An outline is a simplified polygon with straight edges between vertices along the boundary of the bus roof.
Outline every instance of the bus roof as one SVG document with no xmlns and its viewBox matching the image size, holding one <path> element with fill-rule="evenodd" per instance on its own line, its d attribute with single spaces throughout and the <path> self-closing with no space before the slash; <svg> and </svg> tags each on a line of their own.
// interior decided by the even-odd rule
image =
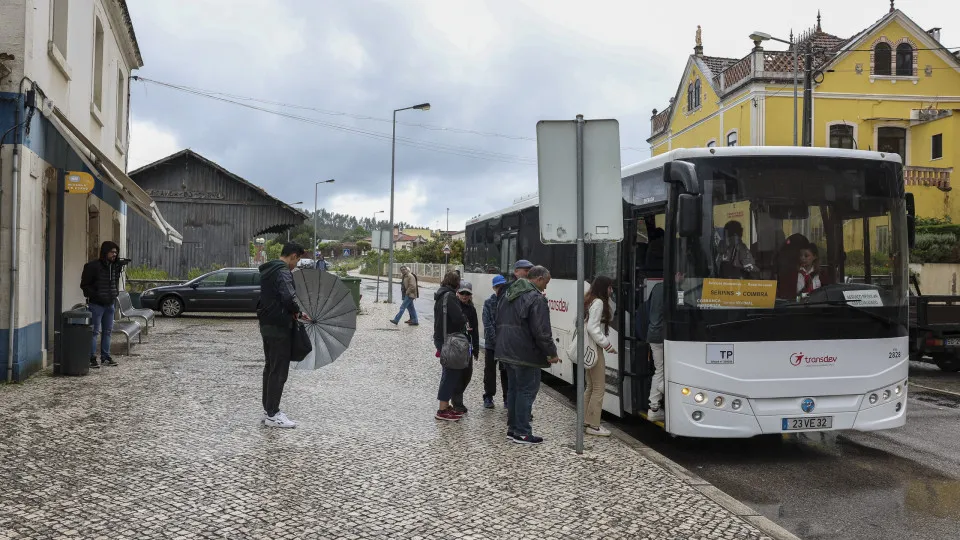
<svg viewBox="0 0 960 540">
<path fill-rule="evenodd" d="M 539 195 L 535 195 L 523 199 L 506 208 L 501 209 L 469 220 L 466 223 L 467 226 L 473 225 L 481 222 L 500 217 L 504 215 L 514 213 L 530 207 L 534 207 L 539 205 Z"/>
<path fill-rule="evenodd" d="M 670 161 L 687 158 L 752 156 L 773 157 L 777 156 L 788 157 L 804 156 L 824 158 L 846 158 L 870 160 L 877 160 L 902 163 L 900 156 L 895 153 L 885 153 L 870 151 L 812 147 L 778 146 L 739 146 L 735 147 L 691 148 L 677 149 L 641 162 L 622 167 L 621 174 L 623 178 L 661 166 Z"/>
</svg>

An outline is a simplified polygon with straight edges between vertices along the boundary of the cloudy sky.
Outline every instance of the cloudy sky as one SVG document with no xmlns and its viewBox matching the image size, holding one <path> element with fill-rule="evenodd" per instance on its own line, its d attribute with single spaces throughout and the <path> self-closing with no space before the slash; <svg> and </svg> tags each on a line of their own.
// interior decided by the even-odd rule
<svg viewBox="0 0 960 540">
<path fill-rule="evenodd" d="M 663 109 L 676 90 L 699 23 L 706 54 L 741 58 L 753 46 L 747 36 L 756 29 L 781 37 L 814 26 L 819 6 L 824 31 L 847 38 L 882 17 L 890 7 L 886 0 L 851 0 L 817 3 L 794 1 L 761 4 L 741 0 L 668 2 L 589 0 L 391 0 L 128 0 L 145 65 L 137 74 L 145 78 L 219 94 L 220 98 L 281 113 L 275 114 L 145 82 L 132 82 L 131 170 L 187 146 L 262 187 L 281 200 L 312 210 L 315 180 L 335 178 L 337 183 L 320 186 L 320 207 L 363 217 L 389 208 L 391 111 L 429 101 L 432 110 L 398 112 L 396 171 L 396 220 L 443 228 L 450 208 L 450 229 L 461 229 L 467 218 L 505 206 L 537 189 L 535 125 L 541 119 L 616 118 L 619 122 L 624 164 L 649 158 L 648 138 L 651 109 Z M 920 0 L 900 1 L 896 5 L 925 29 L 960 19 L 960 7 Z M 960 45 L 960 25 L 944 28 L 942 40 L 946 46 Z"/>
</svg>

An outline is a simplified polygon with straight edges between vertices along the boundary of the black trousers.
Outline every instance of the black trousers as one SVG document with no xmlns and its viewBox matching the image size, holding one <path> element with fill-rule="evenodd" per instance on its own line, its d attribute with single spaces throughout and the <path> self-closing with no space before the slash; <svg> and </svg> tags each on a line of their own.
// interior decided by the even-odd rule
<svg viewBox="0 0 960 540">
<path fill-rule="evenodd" d="M 489 349 L 485 349 L 484 382 L 484 399 L 488 398 L 492 399 L 496 394 L 496 386 L 497 370 L 500 374 L 501 386 L 503 399 L 506 400 L 508 388 L 508 379 L 506 371 L 502 363 L 499 368 L 495 359 L 494 350 Z"/>
<path fill-rule="evenodd" d="M 263 337 L 265 360 L 263 375 L 262 404 L 264 409 L 268 416 L 274 416 L 280 409 L 280 403 L 283 389 L 288 377 L 292 348 L 291 338 Z"/>
<path fill-rule="evenodd" d="M 460 384 L 457 385 L 451 400 L 452 405 L 458 407 L 464 405 L 463 400 L 464 392 L 472 379 L 474 358 L 471 358 L 468 366 L 464 369 L 454 371 L 460 371 L 461 375 Z"/>
</svg>

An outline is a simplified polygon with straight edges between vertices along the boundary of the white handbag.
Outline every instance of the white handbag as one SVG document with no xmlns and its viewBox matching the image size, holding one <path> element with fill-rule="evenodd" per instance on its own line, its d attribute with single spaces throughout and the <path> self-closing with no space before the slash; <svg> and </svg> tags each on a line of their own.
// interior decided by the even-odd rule
<svg viewBox="0 0 960 540">
<path fill-rule="evenodd" d="M 584 353 L 583 364 L 586 369 L 589 369 L 596 365 L 597 359 L 597 353 L 594 345 L 589 338 L 585 338 L 584 343 Z M 568 359 L 572 362 L 577 362 L 577 343 L 578 329 L 575 329 L 570 343 L 566 351 Z"/>
</svg>

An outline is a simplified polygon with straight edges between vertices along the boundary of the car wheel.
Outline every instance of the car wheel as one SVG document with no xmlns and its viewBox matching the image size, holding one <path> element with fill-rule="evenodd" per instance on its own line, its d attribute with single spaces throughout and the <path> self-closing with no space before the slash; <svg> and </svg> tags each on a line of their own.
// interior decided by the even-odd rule
<svg viewBox="0 0 960 540">
<path fill-rule="evenodd" d="M 164 316 L 173 318 L 178 317 L 183 314 L 184 306 L 182 300 L 175 296 L 170 296 L 163 298 L 160 302 L 160 311 Z"/>
<path fill-rule="evenodd" d="M 934 357 L 934 362 L 942 371 L 952 373 L 960 372 L 960 357 L 949 354 L 945 354 L 943 355 L 938 355 Z"/>
</svg>

